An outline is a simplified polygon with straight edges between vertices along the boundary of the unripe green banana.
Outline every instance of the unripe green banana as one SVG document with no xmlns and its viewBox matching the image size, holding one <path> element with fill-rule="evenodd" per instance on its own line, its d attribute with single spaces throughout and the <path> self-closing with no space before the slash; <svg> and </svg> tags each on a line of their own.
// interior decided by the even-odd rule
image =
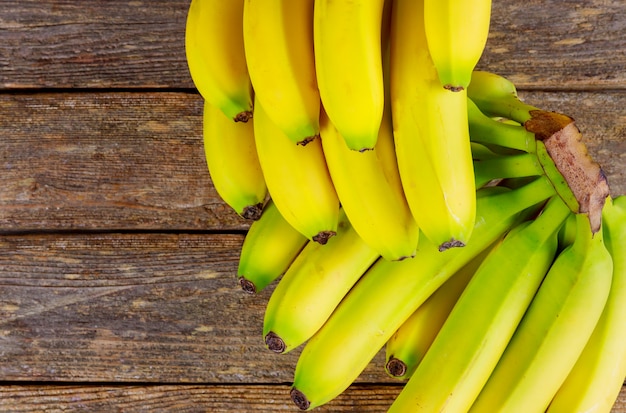
<svg viewBox="0 0 626 413">
<path fill-rule="evenodd" d="M 467 411 L 489 377 L 552 263 L 556 252 L 558 231 L 564 221 L 571 212 L 558 196 L 554 196 L 536 219 L 522 223 L 522 228 L 511 232 L 486 257 L 466 287 L 419 365 L 388 411 L 390 413 L 407 412 L 441 412 L 454 413 Z"/>
<path fill-rule="evenodd" d="M 337 396 L 352 383 L 405 320 L 439 287 L 452 275 L 514 225 L 520 212 L 537 204 L 554 195 L 554 190 L 545 177 L 541 177 L 521 188 L 513 190 L 497 187 L 484 188 L 477 191 L 478 216 L 471 242 L 463 248 L 453 248 L 440 253 L 437 245 L 430 243 L 426 237 L 421 237 L 415 257 L 409 260 L 397 261 L 379 260 L 371 267 L 344 298 L 324 325 L 306 344 L 297 363 L 291 396 L 295 404 L 302 409 L 310 409 L 325 403 Z"/>
<path fill-rule="evenodd" d="M 282 216 L 271 199 L 264 206 L 261 217 L 252 223 L 245 237 L 241 250 L 237 273 L 239 282 L 243 290 L 250 293 L 258 293 L 284 273 L 308 241 L 306 237 L 290 225 Z"/>
<path fill-rule="evenodd" d="M 606 246 L 613 259 L 613 274 L 610 293 L 601 316 L 581 355 L 552 400 L 546 413 L 609 413 L 617 399 L 626 377 L 626 295 L 626 196 L 622 195 L 612 200 L 607 199 L 603 212 L 603 234 Z"/>
<path fill-rule="evenodd" d="M 402 324 L 385 345 L 386 359 L 385 369 L 390 376 L 405 380 L 411 376 L 426 353 L 464 289 L 492 247 L 491 245 L 453 275 L 440 287 Z"/>
<path fill-rule="evenodd" d="M 378 253 L 362 240 L 351 225 L 343 209 L 340 212 L 337 234 L 330 239 L 326 245 L 310 242 L 300 253 L 283 276 L 273 292 L 266 307 L 263 329 L 264 340 L 269 349 L 278 353 L 286 353 L 297 347 L 311 337 L 324 323 L 342 299 L 362 275 L 379 257 Z"/>
<path fill-rule="evenodd" d="M 613 261 L 604 244 L 602 231 L 593 234 L 587 217 L 583 214 L 576 214 L 577 233 L 573 244 L 559 253 L 491 375 L 469 412 L 474 413 L 491 413 L 501 411 L 513 413 L 544 412 L 580 356 L 598 321 L 607 301 L 612 279 Z"/>
</svg>

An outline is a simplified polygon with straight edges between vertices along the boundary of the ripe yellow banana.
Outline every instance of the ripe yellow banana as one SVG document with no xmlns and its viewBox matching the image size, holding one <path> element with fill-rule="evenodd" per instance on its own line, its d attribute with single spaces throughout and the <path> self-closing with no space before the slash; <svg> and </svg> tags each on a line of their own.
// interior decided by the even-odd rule
<svg viewBox="0 0 626 413">
<path fill-rule="evenodd" d="M 361 153 L 349 149 L 343 138 L 323 112 L 321 122 L 321 133 L 322 145 L 328 168 L 342 206 L 352 225 L 361 238 L 384 258 L 390 260 L 397 260 L 414 256 L 417 247 L 419 235 L 419 229 L 411 213 L 402 189 L 396 163 L 390 115 L 387 110 L 381 125 L 378 140 L 373 150 Z"/>
<path fill-rule="evenodd" d="M 309 243 L 298 256 L 281 279 L 270 298 L 265 311 L 263 334 L 265 342 L 269 349 L 278 353 L 286 353 L 308 340 L 324 323 L 343 298 L 362 275 L 379 257 L 378 253 L 361 240 L 350 224 L 342 209 L 336 236 L 329 240 L 327 246 L 316 243 Z"/>
<path fill-rule="evenodd" d="M 314 0 L 268 0 L 245 0 L 243 15 L 243 34 L 246 60 L 256 99 L 260 101 L 269 118 L 295 143 L 304 143 L 319 134 L 320 99 L 315 72 L 313 41 L 313 14 Z"/>
<path fill-rule="evenodd" d="M 605 244 L 613 259 L 613 276 L 609 296 L 599 321 L 579 358 L 552 400 L 546 413 L 609 413 L 614 404 L 626 378 L 626 296 L 626 196 L 621 195 L 612 201 L 608 199 L 603 211 L 603 233 Z"/>
<path fill-rule="evenodd" d="M 245 123 L 232 121 L 218 108 L 205 101 L 203 111 L 203 142 L 206 161 L 213 184 L 218 194 L 222 199 L 240 215 L 245 218 L 255 220 L 260 217 L 267 193 L 267 189 L 256 150 L 253 126 L 252 121 Z"/>
<path fill-rule="evenodd" d="M 390 91 L 393 125 L 398 165 L 408 204 L 423 234 L 442 249 L 465 245 L 470 238 L 474 223 L 476 211 L 475 187 L 468 122 L 467 96 L 465 91 L 455 92 L 442 88 L 437 77 L 437 73 L 427 49 L 424 27 L 423 0 L 394 0 L 392 7 L 390 45 Z"/>
<path fill-rule="evenodd" d="M 339 201 L 330 177 L 324 157 L 320 140 L 314 139 L 306 145 L 296 145 L 270 120 L 259 101 L 255 100 L 254 132 L 258 156 L 270 196 L 287 222 L 309 239 L 324 244 L 336 233 L 339 211 Z"/>
<path fill-rule="evenodd" d="M 402 324 L 385 345 L 386 357 L 385 369 L 390 376 L 405 379 L 409 378 L 413 373 L 432 343 L 461 294 L 491 248 L 488 247 L 452 276 L 440 287 Z"/>
<path fill-rule="evenodd" d="M 261 217 L 252 223 L 244 239 L 240 254 L 237 274 L 239 283 L 244 291 L 251 293 L 258 293 L 284 273 L 307 243 L 306 237 L 292 227 L 282 216 L 271 199 L 264 206 Z"/>
<path fill-rule="evenodd" d="M 455 248 L 442 252 L 425 237 L 420 237 L 417 253 L 414 258 L 401 261 L 378 260 L 363 276 L 343 299 L 331 316 L 304 347 L 297 362 L 291 396 L 295 404 L 302 409 L 311 409 L 331 400 L 345 390 L 360 374 L 405 320 L 439 287 L 453 274 L 513 226 L 520 212 L 541 202 L 554 194 L 554 190 L 545 177 L 541 177 L 526 186 L 513 190 L 497 187 L 484 188 L 478 191 L 478 217 L 472 242 L 463 248 Z"/>
<path fill-rule="evenodd" d="M 315 0 L 314 11 L 314 50 L 317 80 L 322 104 L 328 116 L 345 140 L 350 149 L 360 151 L 371 149 L 375 146 L 383 113 L 384 99 L 384 89 L 381 41 L 384 0 Z"/>
<path fill-rule="evenodd" d="M 236 121 L 246 122 L 252 115 L 253 106 L 252 89 L 245 58 L 243 38 L 243 0 L 192 0 L 188 10 L 185 31 L 185 49 L 187 62 L 191 77 L 200 94 L 207 102 L 223 111 L 227 117 Z"/>
<path fill-rule="evenodd" d="M 471 413 L 504 411 L 513 413 L 544 412 L 576 362 L 596 325 L 607 301 L 612 279 L 612 259 L 604 244 L 602 231 L 592 233 L 588 219 L 584 214 L 576 214 L 577 233 L 573 244 L 562 251 L 555 260 L 495 368 L 471 409 Z"/>
<path fill-rule="evenodd" d="M 484 385 L 538 289 L 556 254 L 558 230 L 571 212 L 558 196 L 554 196 L 537 219 L 520 224 L 521 228 L 510 233 L 487 256 L 466 287 L 419 365 L 388 411 L 389 413 L 406 412 L 445 412 L 454 413 L 467 411 Z"/>
<path fill-rule="evenodd" d="M 424 15 L 426 35 L 430 52 L 442 86 L 453 91 L 467 88 L 470 83 L 472 73 L 484 51 L 489 31 L 491 14 L 491 0 L 424 0 Z"/>
</svg>

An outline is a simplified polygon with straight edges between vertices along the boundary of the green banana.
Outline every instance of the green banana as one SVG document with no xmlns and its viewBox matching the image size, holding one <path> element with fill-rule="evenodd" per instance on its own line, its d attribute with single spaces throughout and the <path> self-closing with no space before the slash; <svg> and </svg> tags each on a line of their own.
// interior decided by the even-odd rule
<svg viewBox="0 0 626 413">
<path fill-rule="evenodd" d="M 545 177 L 540 177 L 529 184 L 514 190 L 497 187 L 484 188 L 477 191 L 478 216 L 471 242 L 463 248 L 455 248 L 440 252 L 437 245 L 430 242 L 427 237 L 420 237 L 416 256 L 409 260 L 399 261 L 379 260 L 371 267 L 345 297 L 324 325 L 308 342 L 303 349 L 297 362 L 291 396 L 295 404 L 302 409 L 310 409 L 325 403 L 337 396 L 352 383 L 405 320 L 438 288 L 452 275 L 514 225 L 520 212 L 537 204 L 554 195 L 554 190 Z"/>
<path fill-rule="evenodd" d="M 610 293 L 599 321 L 579 358 L 552 400 L 546 413 L 572 413 L 576 412 L 595 413 L 608 413 L 614 404 L 626 378 L 626 330 L 624 326 L 626 322 L 626 196 L 621 195 L 612 200 L 608 198 L 603 211 L 603 234 L 606 246 L 613 259 L 613 274 Z"/>
<path fill-rule="evenodd" d="M 252 223 L 246 235 L 241 249 L 237 273 L 239 283 L 244 291 L 251 293 L 258 293 L 284 273 L 308 241 L 306 237 L 296 230 L 284 219 L 270 198 L 263 208 L 260 218 Z"/>
<path fill-rule="evenodd" d="M 480 265 L 492 247 L 491 245 L 474 258 L 452 276 L 440 287 L 402 324 L 385 345 L 386 359 L 385 369 L 390 376 L 405 380 L 410 377 L 437 335 L 457 300 Z"/>
<path fill-rule="evenodd" d="M 571 212 L 558 196 L 553 196 L 537 219 L 522 223 L 522 228 L 511 233 L 486 257 L 466 287 L 419 365 L 388 411 L 389 413 L 404 412 L 448 412 L 453 413 L 467 411 L 489 377 L 548 270 L 556 254 L 558 230 Z"/>
<path fill-rule="evenodd" d="M 611 285 L 613 264 L 612 259 L 604 244 L 602 231 L 593 234 L 585 214 L 576 214 L 576 238 L 572 244 L 559 253 L 491 375 L 469 411 L 473 413 L 504 411 L 512 413 L 544 412 L 552 399 L 581 354 L 595 327 L 605 306 Z"/>
<path fill-rule="evenodd" d="M 263 329 L 263 334 L 267 348 L 278 353 L 286 353 L 297 347 L 313 335 L 324 323 L 341 300 L 367 269 L 379 257 L 378 253 L 362 240 L 351 225 L 343 209 L 341 209 L 339 219 L 337 234 L 328 240 L 326 246 L 311 241 L 301 252 L 284 275 L 273 292 L 266 307 Z"/>
</svg>

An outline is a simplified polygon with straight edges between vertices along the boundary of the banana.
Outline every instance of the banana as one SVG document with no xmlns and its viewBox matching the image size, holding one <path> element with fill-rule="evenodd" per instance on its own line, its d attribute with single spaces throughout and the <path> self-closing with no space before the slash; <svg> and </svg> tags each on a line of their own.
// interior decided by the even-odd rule
<svg viewBox="0 0 626 413">
<path fill-rule="evenodd" d="M 424 13 L 425 29 L 428 46 L 442 86 L 453 91 L 457 91 L 467 88 L 470 83 L 472 73 L 484 51 L 489 31 L 491 14 L 491 0 L 424 0 Z"/>
<path fill-rule="evenodd" d="M 255 109 L 254 132 L 258 156 L 270 196 L 287 222 L 310 240 L 324 244 L 336 233 L 339 213 L 339 201 L 327 168 L 320 140 L 314 139 L 306 145 L 296 145 L 271 121 L 259 101 L 255 99 Z"/>
<path fill-rule="evenodd" d="M 243 36 L 247 65 L 256 98 L 260 101 L 268 116 L 293 142 L 304 144 L 319 134 L 320 97 L 316 81 L 313 42 L 313 14 L 314 0 L 292 1 L 288 0 L 245 0 L 243 12 Z"/>
<path fill-rule="evenodd" d="M 465 245 L 470 238 L 476 214 L 475 186 L 468 121 L 467 96 L 465 91 L 455 92 L 442 88 L 437 77 L 437 73 L 427 49 L 424 27 L 423 1 L 395 0 L 392 6 L 390 45 L 390 93 L 394 135 L 398 166 L 405 194 L 412 213 L 423 234 L 443 249 Z"/>
<path fill-rule="evenodd" d="M 389 409 L 388 413 L 405 412 L 464 412 L 468 410 L 489 377 L 545 276 L 556 254 L 558 230 L 571 212 L 558 196 L 553 196 L 537 219 L 523 223 L 521 228 L 509 234 L 484 260 L 462 293 L 421 362 Z"/>
<path fill-rule="evenodd" d="M 253 122 L 234 122 L 230 119 L 218 108 L 205 101 L 203 109 L 203 142 L 205 157 L 212 182 L 219 196 L 241 216 L 247 219 L 255 220 L 260 217 L 267 193 L 267 188 L 256 150 Z"/>
<path fill-rule="evenodd" d="M 307 243 L 306 237 L 292 227 L 282 216 L 270 198 L 264 207 L 260 218 L 252 223 L 244 239 L 240 254 L 237 273 L 239 283 L 243 290 L 249 293 L 258 293 L 284 273 Z"/>
<path fill-rule="evenodd" d="M 613 259 L 613 276 L 609 296 L 599 321 L 581 355 L 552 400 L 546 413 L 609 413 L 614 404 L 626 378 L 626 331 L 624 327 L 626 320 L 626 196 L 621 195 L 612 201 L 608 198 L 603 211 L 603 233 L 605 244 Z"/>
<path fill-rule="evenodd" d="M 245 57 L 243 37 L 243 0 L 224 1 L 220 0 L 192 0 L 188 10 L 185 29 L 185 50 L 188 67 L 191 77 L 201 96 L 212 105 L 220 109 L 229 119 L 245 122 L 252 117 L 253 104 L 252 87 Z"/>
<path fill-rule="evenodd" d="M 349 149 L 343 138 L 323 112 L 321 122 L 321 137 L 323 150 L 330 174 L 342 206 L 352 225 L 361 238 L 384 258 L 390 260 L 400 260 L 414 255 L 418 244 L 419 229 L 411 213 L 402 189 L 396 164 L 392 128 L 389 110 L 387 110 L 381 124 L 378 140 L 373 150 L 361 153 Z"/>
<path fill-rule="evenodd" d="M 314 51 L 317 81 L 322 104 L 328 116 L 346 142 L 350 149 L 360 151 L 372 149 L 375 145 L 383 115 L 384 99 L 384 86 L 382 66 L 382 23 L 384 8 L 384 0 L 315 0 L 314 9 Z"/>
<path fill-rule="evenodd" d="M 327 245 L 323 246 L 317 243 L 309 243 L 298 256 L 281 279 L 270 298 L 265 311 L 263 334 L 267 348 L 278 353 L 286 353 L 297 347 L 312 336 L 324 323 L 342 299 L 362 275 L 380 256 L 375 251 L 363 242 L 351 226 L 345 214 L 341 209 L 337 235 L 329 240 Z"/>
<path fill-rule="evenodd" d="M 480 110 L 488 116 L 501 116 L 505 118 L 514 120 L 519 123 L 523 124 L 532 117 L 531 113 L 539 109 L 522 101 L 518 96 L 517 89 L 514 83 L 508 79 L 493 72 L 476 70 L 472 74 L 470 83 L 467 89 L 468 96 L 478 107 Z"/>
<path fill-rule="evenodd" d="M 518 124 L 512 124 L 489 117 L 482 112 L 472 99 L 468 99 L 467 103 L 470 140 L 476 142 L 491 146 L 495 145 L 500 148 L 507 148 L 532 153 L 536 152 L 536 141 L 534 133 L 527 130 L 522 126 Z"/>
<path fill-rule="evenodd" d="M 408 379 L 413 373 L 447 318 L 454 305 L 481 263 L 492 247 L 488 247 L 452 276 L 440 287 L 402 324 L 385 345 L 386 359 L 385 369 L 390 376 L 402 379 Z"/>
<path fill-rule="evenodd" d="M 310 409 L 328 402 L 345 390 L 360 374 L 405 320 L 438 288 L 454 273 L 498 238 L 515 223 L 520 212 L 537 204 L 554 195 L 554 190 L 543 176 L 527 185 L 514 190 L 498 187 L 483 188 L 478 191 L 478 212 L 472 242 L 463 248 L 455 248 L 442 252 L 425 237 L 420 236 L 417 253 L 413 259 L 398 261 L 378 260 L 361 278 L 344 298 L 328 320 L 305 345 L 298 359 L 295 370 L 291 398 L 301 410 Z"/>
<path fill-rule="evenodd" d="M 502 411 L 511 412 L 544 412 L 576 362 L 596 325 L 605 306 L 611 285 L 613 264 L 611 256 L 604 245 L 602 230 L 593 234 L 586 214 L 576 214 L 577 233 L 574 243 L 559 253 L 483 389 L 469 411 L 473 413 Z"/>
</svg>

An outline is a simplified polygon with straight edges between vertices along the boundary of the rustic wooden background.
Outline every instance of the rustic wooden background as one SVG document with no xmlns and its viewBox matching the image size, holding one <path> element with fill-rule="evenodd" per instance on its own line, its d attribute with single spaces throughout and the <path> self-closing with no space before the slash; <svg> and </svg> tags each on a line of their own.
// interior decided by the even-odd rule
<svg viewBox="0 0 626 413">
<path fill-rule="evenodd" d="M 0 9 L 0 336 L 0 412 L 134 411 L 219 412 L 260 412 L 297 411 L 287 395 L 298 351 L 279 357 L 264 348 L 261 337 L 263 311 L 272 287 L 257 296 L 244 295 L 234 280 L 239 250 L 248 224 L 231 212 L 216 195 L 206 168 L 201 139 L 201 101 L 189 77 L 184 54 L 184 26 L 189 0 L 153 0 L 149 1 L 3 0 Z M 494 0 L 492 28 L 487 50 L 479 66 L 512 78 L 525 100 L 543 108 L 565 112 L 576 119 L 592 154 L 605 167 L 614 195 L 626 193 L 626 9 L 624 0 Z M 382 412 L 402 387 L 382 371 L 382 352 L 348 391 L 319 412 Z M 626 391 L 622 391 L 613 412 L 626 412 Z"/>
</svg>

